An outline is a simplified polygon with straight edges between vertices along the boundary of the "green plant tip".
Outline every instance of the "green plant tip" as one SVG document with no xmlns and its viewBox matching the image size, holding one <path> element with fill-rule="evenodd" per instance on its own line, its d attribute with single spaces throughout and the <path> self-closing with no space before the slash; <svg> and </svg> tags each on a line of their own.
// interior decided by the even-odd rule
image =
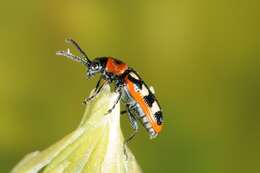
<svg viewBox="0 0 260 173">
<path fill-rule="evenodd" d="M 134 156 L 128 148 L 125 149 L 128 157 L 127 160 L 123 150 L 124 139 L 120 127 L 120 106 L 118 103 L 114 110 L 109 114 L 105 115 L 109 109 L 115 102 L 117 95 L 116 93 L 110 91 L 109 85 L 105 85 L 103 89 L 94 99 L 89 102 L 87 106 L 81 122 L 77 129 L 53 145 L 42 151 L 36 151 L 25 156 L 13 169 L 10 173 L 140 173 L 142 172 Z"/>
</svg>

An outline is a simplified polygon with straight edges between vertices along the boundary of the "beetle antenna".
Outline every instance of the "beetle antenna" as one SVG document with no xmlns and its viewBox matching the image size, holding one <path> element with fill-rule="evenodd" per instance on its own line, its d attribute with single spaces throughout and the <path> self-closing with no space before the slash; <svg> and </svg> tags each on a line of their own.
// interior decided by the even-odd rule
<svg viewBox="0 0 260 173">
<path fill-rule="evenodd" d="M 77 42 L 72 39 L 68 38 L 64 40 L 66 41 L 64 42 L 71 44 L 75 46 L 77 50 L 82 54 L 80 55 L 83 55 L 84 59 L 85 57 L 88 62 L 89 64 L 91 61 L 88 57 L 86 53 L 82 50 Z"/>
<path fill-rule="evenodd" d="M 70 52 L 70 49 L 66 50 L 68 51 L 58 51 L 57 50 L 56 55 L 63 56 L 64 56 L 74 61 L 79 62 L 84 65 L 88 65 L 89 63 L 89 61 L 87 59 L 74 55 Z"/>
</svg>

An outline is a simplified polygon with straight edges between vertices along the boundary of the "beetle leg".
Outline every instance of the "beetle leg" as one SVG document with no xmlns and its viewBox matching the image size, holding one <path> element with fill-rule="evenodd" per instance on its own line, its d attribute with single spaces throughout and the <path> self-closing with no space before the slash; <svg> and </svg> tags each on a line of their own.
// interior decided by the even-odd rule
<svg viewBox="0 0 260 173">
<path fill-rule="evenodd" d="M 93 94 L 89 97 L 85 99 L 84 98 L 83 104 L 86 104 L 98 95 L 99 93 L 105 85 L 105 84 L 109 83 L 106 81 L 104 82 L 100 85 L 102 78 L 101 76 L 96 86 Z"/>
<path fill-rule="evenodd" d="M 115 107 L 120 100 L 122 95 L 121 89 L 119 86 L 116 90 L 117 94 L 118 92 L 119 94 L 115 102 L 112 107 L 112 108 L 109 109 L 105 115 L 106 115 L 112 112 Z"/>
<path fill-rule="evenodd" d="M 124 142 L 123 150 L 126 157 L 127 160 L 128 158 L 128 156 L 126 152 L 126 145 L 134 138 L 138 131 L 138 126 L 136 117 L 128 110 L 130 109 L 127 109 L 128 117 L 131 125 L 134 130 L 134 131 Z"/>
<path fill-rule="evenodd" d="M 100 83 L 102 79 L 101 75 L 100 78 L 97 83 L 95 89 L 95 93 L 100 85 Z"/>
<path fill-rule="evenodd" d="M 120 114 L 124 114 L 128 112 L 125 110 L 123 111 L 121 111 Z"/>
</svg>

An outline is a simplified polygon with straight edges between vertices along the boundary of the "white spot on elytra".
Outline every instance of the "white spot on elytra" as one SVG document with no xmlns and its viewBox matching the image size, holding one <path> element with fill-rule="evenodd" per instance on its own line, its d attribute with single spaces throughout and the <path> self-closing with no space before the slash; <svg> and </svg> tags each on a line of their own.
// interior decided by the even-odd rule
<svg viewBox="0 0 260 173">
<path fill-rule="evenodd" d="M 153 114 L 157 113 L 156 112 L 160 111 L 160 109 L 158 103 L 155 101 L 152 106 L 151 109 Z"/>
<path fill-rule="evenodd" d="M 145 85 L 142 85 L 142 89 L 141 92 L 142 96 L 146 96 L 149 95 L 149 91 Z"/>
<path fill-rule="evenodd" d="M 155 94 L 155 91 L 153 86 L 149 86 L 151 87 L 149 88 L 152 93 Z"/>
<path fill-rule="evenodd" d="M 134 73 L 132 72 L 130 73 L 131 77 L 132 77 L 137 80 L 139 80 L 139 77 Z"/>
</svg>

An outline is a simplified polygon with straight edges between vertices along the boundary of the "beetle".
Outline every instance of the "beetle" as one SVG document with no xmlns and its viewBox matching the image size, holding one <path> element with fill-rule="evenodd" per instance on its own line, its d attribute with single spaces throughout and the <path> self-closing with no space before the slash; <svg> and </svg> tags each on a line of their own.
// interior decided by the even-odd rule
<svg viewBox="0 0 260 173">
<path fill-rule="evenodd" d="M 119 60 L 112 57 L 98 57 L 92 60 L 89 59 L 87 55 L 80 47 L 77 42 L 71 39 L 66 39 L 66 42 L 75 46 L 78 51 L 80 52 L 80 56 L 73 55 L 69 49 L 66 51 L 58 51 L 56 54 L 60 56 L 64 56 L 75 61 L 80 63 L 87 67 L 87 76 L 90 78 L 99 73 L 101 74 L 96 86 L 94 92 L 90 97 L 86 98 L 84 102 L 87 103 L 97 95 L 102 89 L 104 85 L 108 84 L 115 83 L 115 92 L 119 93 L 117 98 L 115 102 L 112 107 L 108 110 L 107 114 L 111 112 L 115 107 L 117 103 L 121 100 L 126 106 L 126 111 L 122 111 L 121 113 L 127 113 L 131 125 L 134 130 L 134 132 L 130 137 L 126 139 L 125 144 L 129 142 L 136 134 L 138 130 L 138 126 L 137 121 L 139 120 L 150 135 L 150 138 L 155 138 L 160 132 L 162 128 L 163 124 L 163 117 L 162 110 L 154 94 L 154 91 L 152 87 L 149 88 L 136 71 L 125 63 Z"/>
</svg>

